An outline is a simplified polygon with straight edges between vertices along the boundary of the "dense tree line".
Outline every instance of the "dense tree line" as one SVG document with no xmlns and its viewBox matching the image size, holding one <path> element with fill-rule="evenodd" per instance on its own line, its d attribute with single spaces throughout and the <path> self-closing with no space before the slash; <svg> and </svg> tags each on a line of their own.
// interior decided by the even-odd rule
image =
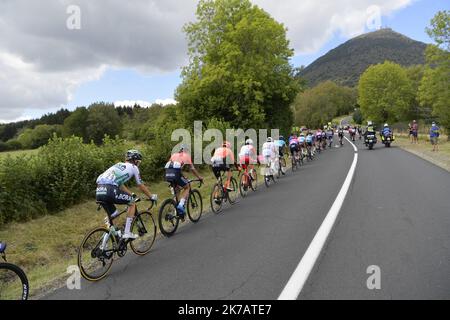
<svg viewBox="0 0 450 320">
<path fill-rule="evenodd" d="M 292 106 L 295 117 L 295 124 L 298 126 L 306 126 L 310 128 L 318 128 L 323 126 L 336 117 L 349 114 L 354 111 L 357 106 L 357 94 L 355 89 L 349 87 L 341 86 L 331 81 L 326 81 L 310 89 L 308 89 L 298 95 Z"/>
</svg>

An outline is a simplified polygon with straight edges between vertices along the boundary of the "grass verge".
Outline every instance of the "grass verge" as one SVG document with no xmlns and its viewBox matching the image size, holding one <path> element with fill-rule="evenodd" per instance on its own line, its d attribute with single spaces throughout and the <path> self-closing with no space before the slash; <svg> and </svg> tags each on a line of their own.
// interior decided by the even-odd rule
<svg viewBox="0 0 450 320">
<path fill-rule="evenodd" d="M 428 161 L 449 171 L 450 171 L 450 143 L 447 138 L 447 136 L 441 136 L 439 143 L 439 152 L 432 152 L 433 148 L 429 140 L 429 137 L 425 135 L 419 135 L 419 144 L 411 144 L 409 137 L 405 134 L 396 134 L 396 140 L 395 144 L 403 149 L 416 155 Z"/>
</svg>

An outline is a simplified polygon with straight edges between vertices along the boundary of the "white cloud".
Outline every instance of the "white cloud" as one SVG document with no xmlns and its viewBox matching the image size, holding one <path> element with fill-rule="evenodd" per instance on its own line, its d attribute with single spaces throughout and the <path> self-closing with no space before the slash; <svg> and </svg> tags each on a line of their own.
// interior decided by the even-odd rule
<svg viewBox="0 0 450 320">
<path fill-rule="evenodd" d="M 412 3 L 412 0 L 331 0 L 324 1 L 308 0 L 281 0 L 277 1 L 269 0 L 254 0 L 254 3 L 260 6 L 272 15 L 277 20 L 284 23 L 288 30 L 288 36 L 297 54 L 313 53 L 317 51 L 329 40 L 337 33 L 347 38 L 353 37 L 364 33 L 367 22 L 371 15 L 366 10 L 372 6 L 378 6 L 383 16 L 389 15 L 395 11 L 403 8 Z"/>
<path fill-rule="evenodd" d="M 163 105 L 164 106 L 168 105 L 177 104 L 177 101 L 173 99 L 158 99 L 154 102 L 157 104 Z"/>
<path fill-rule="evenodd" d="M 158 104 L 164 106 L 165 106 L 173 104 L 177 104 L 177 102 L 173 99 L 158 99 L 154 102 L 151 102 L 139 100 L 130 100 L 116 101 L 114 104 L 115 107 L 132 107 L 136 105 L 138 105 L 145 108 L 149 108 L 150 107 L 154 104 Z"/>
<path fill-rule="evenodd" d="M 106 68 L 126 68 L 149 74 L 174 71 L 187 62 L 185 36 L 182 31 L 183 24 L 194 20 L 197 0 L 104 0 L 100 1 L 84 0 L 43 0 L 39 1 L 19 0 L 0 0 L 0 7 L 0 104 L 0 117 L 7 120 L 22 117 L 25 109 L 44 109 L 67 104 L 76 89 L 80 84 L 100 78 Z M 367 8 L 373 5 L 379 6 L 383 15 L 387 15 L 408 5 L 413 0 L 329 0 L 320 2 L 315 0 L 254 0 L 255 4 L 259 5 L 289 28 L 288 36 L 297 54 L 316 52 L 336 33 L 348 37 L 363 33 L 367 20 Z M 66 21 L 69 16 L 66 12 L 68 5 L 78 5 L 81 10 L 81 30 L 70 30 L 66 28 Z"/>
</svg>

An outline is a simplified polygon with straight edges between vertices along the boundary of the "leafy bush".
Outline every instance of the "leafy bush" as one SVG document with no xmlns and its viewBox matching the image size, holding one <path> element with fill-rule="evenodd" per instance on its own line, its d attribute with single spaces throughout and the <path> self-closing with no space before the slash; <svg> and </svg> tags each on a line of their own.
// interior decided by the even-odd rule
<svg viewBox="0 0 450 320">
<path fill-rule="evenodd" d="M 96 178 L 108 167 L 119 161 L 123 161 L 124 151 L 130 147 L 122 140 L 105 137 L 103 146 L 99 147 L 94 144 L 84 144 L 82 138 L 74 137 L 63 139 L 54 135 L 49 144 L 41 148 L 38 154 L 26 157 L 7 157 L 0 162 L 0 225 L 13 221 L 24 221 L 44 214 L 56 212 L 94 195 Z"/>
<path fill-rule="evenodd" d="M 6 142 L 7 148 L 8 146 L 8 150 L 13 151 L 19 150 L 23 149 L 23 145 L 17 140 L 10 140 Z"/>
</svg>

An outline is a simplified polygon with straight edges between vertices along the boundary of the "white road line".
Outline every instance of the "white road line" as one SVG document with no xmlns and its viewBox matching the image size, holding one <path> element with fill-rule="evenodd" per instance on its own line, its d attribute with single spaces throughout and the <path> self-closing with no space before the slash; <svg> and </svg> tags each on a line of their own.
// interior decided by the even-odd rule
<svg viewBox="0 0 450 320">
<path fill-rule="evenodd" d="M 347 137 L 343 137 L 353 146 L 355 152 L 358 152 L 358 149 L 354 143 L 351 142 L 353 141 L 350 141 Z"/>
<path fill-rule="evenodd" d="M 336 199 L 321 226 L 293 274 L 277 300 L 296 300 L 300 294 L 324 247 L 331 231 L 336 221 L 345 199 L 352 182 L 358 161 L 358 149 L 352 142 L 345 137 L 347 141 L 349 141 L 355 150 L 354 160 L 342 187 Z"/>
</svg>

